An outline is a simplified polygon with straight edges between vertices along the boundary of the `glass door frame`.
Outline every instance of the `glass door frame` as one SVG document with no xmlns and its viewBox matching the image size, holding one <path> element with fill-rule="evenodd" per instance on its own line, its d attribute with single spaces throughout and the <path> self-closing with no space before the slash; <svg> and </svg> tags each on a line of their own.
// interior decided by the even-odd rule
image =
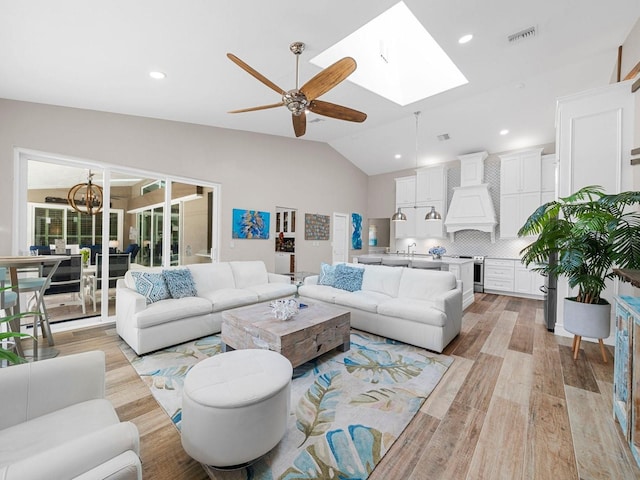
<svg viewBox="0 0 640 480">
<path fill-rule="evenodd" d="M 211 262 L 218 262 L 221 237 L 220 224 L 221 220 L 220 203 L 222 189 L 219 183 L 140 169 L 127 167 L 30 149 L 14 147 L 14 199 L 12 221 L 12 255 L 28 255 L 29 236 L 28 191 L 28 164 L 30 160 L 65 165 L 78 168 L 102 171 L 103 177 L 103 194 L 105 199 L 111 198 L 111 172 L 158 179 L 166 181 L 164 204 L 163 231 L 171 231 L 171 189 L 173 181 L 213 188 L 212 223 L 212 237 Z M 109 322 L 116 318 L 108 316 L 108 289 L 101 289 L 102 296 L 100 322 Z M 109 251 L 108 242 L 103 242 L 102 248 L 105 261 L 102 265 L 102 279 L 108 278 L 108 257 Z M 167 268 L 170 264 L 171 250 L 171 242 L 163 242 L 163 266 Z M 111 211 L 110 202 L 106 201 L 103 207 L 103 218 L 109 218 Z M 103 222 L 102 238 L 109 238 L 109 222 Z"/>
</svg>

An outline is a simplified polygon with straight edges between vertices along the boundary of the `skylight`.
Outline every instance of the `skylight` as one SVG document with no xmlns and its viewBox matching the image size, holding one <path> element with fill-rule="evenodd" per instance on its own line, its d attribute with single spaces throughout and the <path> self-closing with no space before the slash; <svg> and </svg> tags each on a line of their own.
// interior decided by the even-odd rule
<svg viewBox="0 0 640 480">
<path fill-rule="evenodd" d="M 357 69 L 348 80 L 402 106 L 406 105 L 467 83 L 468 81 L 452 61 L 426 30 L 402 0 L 397 4 L 339 42 L 310 60 L 315 65 L 325 68 L 341 58 L 348 56 L 353 57 L 357 63 Z"/>
</svg>

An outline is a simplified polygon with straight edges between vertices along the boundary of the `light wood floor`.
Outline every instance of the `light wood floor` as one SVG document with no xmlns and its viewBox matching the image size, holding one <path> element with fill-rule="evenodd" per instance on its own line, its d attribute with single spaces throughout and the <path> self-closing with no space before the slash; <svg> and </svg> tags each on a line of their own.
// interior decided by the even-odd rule
<svg viewBox="0 0 640 480">
<path fill-rule="evenodd" d="M 609 363 L 603 363 L 597 344 L 584 341 L 579 359 L 574 362 L 571 356 L 571 340 L 548 333 L 543 325 L 542 302 L 487 294 L 476 294 L 476 302 L 465 311 L 461 333 L 444 352 L 456 360 L 436 389 L 372 474 L 372 480 L 419 479 L 453 480 L 460 479 L 561 479 L 639 479 L 640 473 L 612 417 L 612 394 L 613 350 L 609 348 Z M 107 392 L 121 419 L 133 421 L 139 427 L 145 480 L 208 479 L 204 470 L 183 452 L 178 432 L 118 348 L 120 341 L 112 326 L 56 333 L 56 342 L 63 355 L 94 349 L 105 350 L 107 357 Z"/>
</svg>

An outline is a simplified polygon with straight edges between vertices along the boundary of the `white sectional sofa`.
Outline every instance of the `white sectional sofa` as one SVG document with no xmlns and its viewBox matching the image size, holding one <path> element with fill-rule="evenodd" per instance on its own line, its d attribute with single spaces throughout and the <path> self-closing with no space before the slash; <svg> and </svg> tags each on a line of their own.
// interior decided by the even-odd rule
<svg viewBox="0 0 640 480">
<path fill-rule="evenodd" d="M 441 353 L 446 346 L 460 333 L 462 316 L 462 285 L 451 272 L 371 265 L 350 265 L 354 268 L 363 268 L 361 289 L 354 291 L 348 291 L 328 285 L 318 284 L 319 275 L 306 277 L 304 285 L 298 289 L 303 303 L 305 298 L 345 307 L 351 311 L 351 326 L 357 329 L 380 335 Z"/>
<path fill-rule="evenodd" d="M 100 479 L 137 480 L 142 479 L 142 468 L 139 456 L 140 449 L 138 428 L 131 422 L 121 422 L 111 403 L 105 397 L 105 354 L 101 350 L 17 365 L 0 369 L 0 403 L 2 410 L 0 417 L 0 478 L 4 480 Z"/>
<path fill-rule="evenodd" d="M 260 302 L 285 297 L 295 294 L 296 288 L 287 276 L 267 272 L 264 261 L 234 261 L 223 263 L 196 264 L 180 267 L 173 267 L 169 269 L 189 269 L 198 295 L 179 298 L 167 298 L 147 304 L 147 298 L 137 291 L 133 271 L 127 272 L 124 279 L 118 280 L 116 288 L 116 324 L 117 332 L 131 347 L 138 354 L 142 354 L 212 334 L 221 332 L 221 311 Z M 163 268 L 150 268 L 140 271 L 150 273 L 162 273 Z"/>
</svg>

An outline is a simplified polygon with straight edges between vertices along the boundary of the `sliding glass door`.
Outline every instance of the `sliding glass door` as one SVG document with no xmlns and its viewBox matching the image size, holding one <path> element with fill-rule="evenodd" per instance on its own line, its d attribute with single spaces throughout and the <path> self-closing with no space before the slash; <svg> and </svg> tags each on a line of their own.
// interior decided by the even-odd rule
<svg viewBox="0 0 640 480">
<path fill-rule="evenodd" d="M 31 245 L 52 245 L 61 240 L 74 251 L 86 246 L 102 254 L 101 266 L 91 265 L 87 276 L 97 276 L 103 285 L 108 285 L 109 254 L 120 252 L 131 253 L 131 269 L 177 265 L 216 261 L 217 245 L 219 240 L 218 223 L 219 186 L 215 184 L 111 166 L 18 149 L 16 160 L 17 183 L 19 190 L 16 194 L 18 201 L 14 222 L 15 230 L 13 251 L 18 254 L 28 254 Z M 66 201 L 68 192 L 75 184 L 86 182 L 90 171 L 93 175 L 93 183 L 102 187 L 104 192 L 103 209 L 93 216 L 77 212 Z M 115 291 L 104 289 L 96 295 L 101 318 L 105 320 L 115 313 Z M 93 312 L 93 305 L 86 310 Z"/>
</svg>

